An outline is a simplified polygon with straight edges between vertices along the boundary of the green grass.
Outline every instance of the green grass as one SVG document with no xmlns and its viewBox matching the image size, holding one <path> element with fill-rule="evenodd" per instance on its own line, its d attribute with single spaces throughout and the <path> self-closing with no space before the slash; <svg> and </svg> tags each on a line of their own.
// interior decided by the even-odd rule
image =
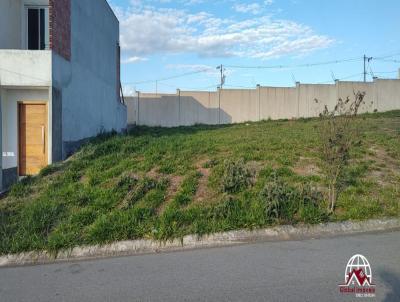
<svg viewBox="0 0 400 302">
<path fill-rule="evenodd" d="M 204 234 L 241 228 L 253 228 L 279 224 L 314 223 L 352 219 L 364 219 L 388 216 L 399 216 L 400 185 L 400 111 L 360 116 L 362 128 L 362 144 L 352 151 L 351 164 L 347 167 L 345 186 L 339 196 L 335 213 L 329 216 L 326 210 L 324 179 L 319 170 L 317 119 L 303 119 L 296 121 L 266 121 L 233 125 L 181 127 L 171 129 L 138 127 L 126 135 L 107 134 L 95 138 L 67 161 L 47 167 L 36 177 L 30 177 L 13 186 L 8 195 L 0 199 L 0 254 L 45 249 L 54 252 L 58 250 L 84 244 L 105 243 L 123 239 L 149 238 L 164 240 L 181 237 L 187 234 Z"/>
</svg>

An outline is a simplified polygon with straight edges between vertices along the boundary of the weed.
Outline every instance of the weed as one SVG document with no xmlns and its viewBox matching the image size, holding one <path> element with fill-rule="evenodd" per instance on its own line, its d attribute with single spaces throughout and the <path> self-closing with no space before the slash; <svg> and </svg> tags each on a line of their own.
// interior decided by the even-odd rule
<svg viewBox="0 0 400 302">
<path fill-rule="evenodd" d="M 308 184 L 303 184 L 297 187 L 287 183 L 275 174 L 270 182 L 267 183 L 260 193 L 260 198 L 265 204 L 265 210 L 267 219 L 278 220 L 289 222 L 299 221 L 309 223 L 316 223 L 327 219 L 326 213 L 320 208 L 323 200 L 323 195 L 314 189 Z"/>
<path fill-rule="evenodd" d="M 230 193 L 237 193 L 248 187 L 252 184 L 252 179 L 254 175 L 246 165 L 242 159 L 238 160 L 231 160 L 229 159 L 224 161 L 223 166 L 223 173 L 221 179 L 221 188 L 223 192 Z"/>
</svg>

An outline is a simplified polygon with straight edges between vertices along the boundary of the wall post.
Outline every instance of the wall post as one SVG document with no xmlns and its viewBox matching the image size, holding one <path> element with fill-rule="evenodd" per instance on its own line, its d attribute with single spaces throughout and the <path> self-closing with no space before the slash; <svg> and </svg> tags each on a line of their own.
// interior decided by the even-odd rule
<svg viewBox="0 0 400 302">
<path fill-rule="evenodd" d="M 218 87 L 218 123 L 220 126 L 221 122 L 221 89 L 222 91 L 221 87 Z"/>
<path fill-rule="evenodd" d="M 140 111 L 139 113 L 140 107 L 140 91 L 137 91 L 137 97 L 136 112 L 136 124 L 139 125 L 140 125 L 140 120 L 139 122 L 140 116 Z"/>
<path fill-rule="evenodd" d="M 297 102 L 297 119 L 301 118 L 300 117 L 300 82 L 298 81 L 296 81 L 296 86 Z"/>
<path fill-rule="evenodd" d="M 178 126 L 181 126 L 181 96 L 180 89 L 176 89 L 176 93 L 178 97 Z"/>
<path fill-rule="evenodd" d="M 373 79 L 373 94 L 374 92 L 373 99 L 374 104 L 373 102 L 374 111 L 378 111 L 378 100 L 379 96 L 378 87 L 379 87 L 377 82 L 378 78 L 379 77 L 374 76 Z"/>
<path fill-rule="evenodd" d="M 260 84 L 257 84 L 256 87 L 258 98 L 258 121 L 262 120 L 261 119 L 261 107 L 260 92 L 261 88 L 260 90 L 261 87 Z"/>
<path fill-rule="evenodd" d="M 338 79 L 335 79 L 336 93 L 335 105 L 337 102 L 338 102 L 340 94 L 339 87 L 339 85 L 340 83 Z"/>
</svg>

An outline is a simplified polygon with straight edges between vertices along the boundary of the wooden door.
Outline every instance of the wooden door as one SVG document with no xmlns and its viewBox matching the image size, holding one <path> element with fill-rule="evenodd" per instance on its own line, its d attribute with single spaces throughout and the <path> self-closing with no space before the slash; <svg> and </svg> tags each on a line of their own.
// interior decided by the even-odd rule
<svg viewBox="0 0 400 302">
<path fill-rule="evenodd" d="M 40 170 L 48 164 L 47 137 L 48 139 L 47 130 L 47 105 L 40 103 L 19 103 L 18 107 L 19 125 L 19 174 L 20 176 L 37 174 Z"/>
</svg>

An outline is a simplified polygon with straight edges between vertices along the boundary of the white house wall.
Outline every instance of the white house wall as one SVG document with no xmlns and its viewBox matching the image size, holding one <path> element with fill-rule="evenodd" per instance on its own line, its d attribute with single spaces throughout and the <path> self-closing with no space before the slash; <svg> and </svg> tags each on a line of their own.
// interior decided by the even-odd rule
<svg viewBox="0 0 400 302">
<path fill-rule="evenodd" d="M 6 50 L 0 49 L 0 86 L 15 86 L 19 87 L 30 86 L 51 86 L 52 79 L 51 78 L 51 51 L 19 50 Z"/>
<path fill-rule="evenodd" d="M 0 49 L 21 49 L 21 13 L 22 13 L 20 0 L 1 0 L 0 3 Z"/>
<path fill-rule="evenodd" d="M 33 101 L 49 103 L 49 88 L 44 88 L 42 89 L 2 89 L 1 99 L 2 117 L 2 169 L 16 168 L 18 164 L 18 106 L 18 102 L 23 101 Z M 48 132 L 48 151 L 49 156 L 48 160 L 51 164 L 51 123 L 48 122 L 49 127 Z"/>
<path fill-rule="evenodd" d="M 26 6 L 48 6 L 50 0 L 1 0 L 0 3 L 0 49 L 27 49 L 26 36 Z"/>
</svg>

